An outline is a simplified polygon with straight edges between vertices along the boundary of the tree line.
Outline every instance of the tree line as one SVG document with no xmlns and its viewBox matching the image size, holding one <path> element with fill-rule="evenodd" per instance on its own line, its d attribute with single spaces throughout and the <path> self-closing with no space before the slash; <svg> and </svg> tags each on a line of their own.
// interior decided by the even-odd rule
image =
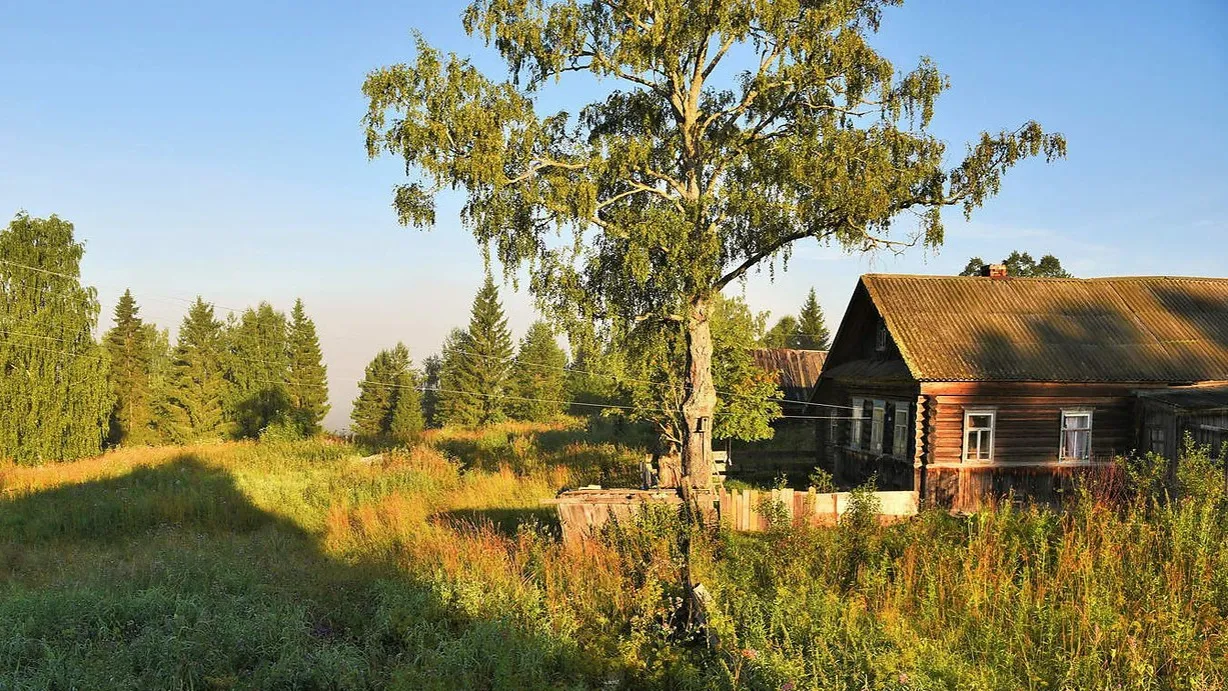
<svg viewBox="0 0 1228 691">
<path fill-rule="evenodd" d="M 621 338 L 594 330 L 574 330 L 567 334 L 572 356 L 560 346 L 555 330 L 545 321 L 534 321 L 518 344 L 514 343 L 494 280 L 488 275 L 474 298 L 467 327 L 450 331 L 437 354 L 425 358 L 417 368 L 403 342 L 380 352 L 368 363 L 351 415 L 352 431 L 361 438 L 410 443 L 428 427 L 475 426 L 508 420 L 546 422 L 566 414 L 583 415 L 603 414 L 652 423 L 669 438 L 669 412 L 659 401 L 683 398 L 685 347 L 683 332 L 663 333 L 657 328 L 634 331 Z M 779 413 L 776 373 L 759 370 L 751 353 L 756 348 L 827 348 L 829 334 L 813 288 L 796 316 L 785 315 L 767 330 L 768 312 L 754 313 L 741 297 L 720 297 L 713 312 L 714 368 L 721 401 L 713 432 L 716 438 L 761 439 L 771 435 L 770 420 Z"/>
<path fill-rule="evenodd" d="M 0 457 L 26 463 L 76 458 L 96 454 L 109 446 L 189 443 L 211 439 L 256 437 L 269 434 L 300 436 L 316 435 L 329 408 L 326 374 L 315 326 L 299 299 L 288 317 L 265 302 L 221 321 L 212 306 L 198 297 L 188 310 L 173 346 L 166 331 L 142 319 L 135 297 L 126 290 L 114 308 L 114 325 L 97 341 L 93 336 L 101 312 L 95 288 L 81 285 L 79 268 L 84 249 L 74 238 L 74 225 L 56 216 L 36 219 L 22 212 L 0 234 L 0 419 Z"/>
</svg>

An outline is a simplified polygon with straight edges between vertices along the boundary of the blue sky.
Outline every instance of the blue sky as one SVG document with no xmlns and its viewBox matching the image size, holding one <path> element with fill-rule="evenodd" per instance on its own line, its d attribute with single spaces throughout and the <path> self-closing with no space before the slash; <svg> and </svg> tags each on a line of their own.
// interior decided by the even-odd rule
<svg viewBox="0 0 1228 691">
<path fill-rule="evenodd" d="M 403 339 L 418 360 L 435 351 L 447 330 L 466 321 L 469 301 L 481 280 L 482 262 L 475 243 L 457 221 L 454 200 L 444 200 L 437 228 L 428 234 L 399 227 L 390 209 L 390 189 L 403 175 L 395 160 L 367 161 L 359 123 L 365 106 L 359 88 L 368 70 L 411 57 L 411 29 L 419 29 L 436 47 L 471 54 L 493 74 L 499 63 L 459 28 L 460 3 L 148 2 L 0 2 L 0 216 L 57 214 L 73 222 L 87 247 L 83 276 L 99 288 L 106 320 L 122 289 L 131 286 L 146 317 L 171 328 L 183 318 L 183 300 L 198 294 L 225 307 L 242 307 L 266 299 L 285 310 L 300 295 L 318 324 L 332 382 L 332 427 L 344 427 L 362 368 L 375 351 Z M 947 242 L 938 254 L 914 250 L 904 256 L 853 257 L 808 243 L 799 246 L 786 275 L 754 275 L 743 288 L 752 307 L 780 314 L 795 310 L 810 285 L 816 287 L 834 330 L 860 272 L 954 273 L 973 255 L 998 259 L 1016 247 L 1038 256 L 1051 251 L 1080 276 L 1143 274 L 1228 276 L 1228 6 L 1217 0 L 998 3 L 952 0 L 889 9 L 875 45 L 901 67 L 929 54 L 954 83 L 941 100 L 933 130 L 957 152 L 983 129 L 994 131 L 1034 118 L 1069 137 L 1069 159 L 1050 166 L 1031 162 L 1009 173 L 1003 192 L 967 224 L 956 210 L 946 214 Z M 531 298 L 508 289 L 505 300 L 517 336 L 533 318 Z M 580 104 L 596 92 L 590 84 L 548 95 L 552 107 Z"/>
</svg>

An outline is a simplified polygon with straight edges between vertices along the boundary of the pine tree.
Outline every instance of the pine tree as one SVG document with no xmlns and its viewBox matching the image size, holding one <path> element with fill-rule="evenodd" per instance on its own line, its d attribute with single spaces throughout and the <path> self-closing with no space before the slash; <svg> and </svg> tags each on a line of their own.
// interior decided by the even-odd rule
<svg viewBox="0 0 1228 691">
<path fill-rule="evenodd" d="M 829 332 L 826 326 L 823 311 L 817 300 L 815 290 L 811 288 L 801 310 L 798 321 L 796 348 L 810 350 L 827 350 L 829 346 Z"/>
<path fill-rule="evenodd" d="M 512 339 L 493 279 L 488 274 L 484 283 L 474 299 L 469 327 L 460 342 L 451 347 L 459 356 L 441 371 L 441 386 L 459 393 L 441 394 L 440 403 L 446 425 L 487 424 L 504 420 L 513 354 Z M 446 396 L 449 404 L 442 405 Z"/>
<path fill-rule="evenodd" d="M 405 384 L 414 385 L 408 349 L 400 342 L 392 349 L 380 351 L 367 366 L 363 380 L 359 385 L 359 395 L 355 401 L 351 415 L 354 425 L 353 430 L 357 435 L 371 439 L 391 436 L 398 402 L 403 391 L 409 391 Z M 410 396 L 415 407 L 419 405 L 415 390 Z M 402 412 L 403 419 L 409 413 Z"/>
<path fill-rule="evenodd" d="M 181 326 L 170 366 L 165 419 L 159 423 L 167 435 L 180 442 L 185 442 L 220 437 L 224 432 L 224 403 L 228 396 L 229 385 L 224 376 L 223 324 L 215 318 L 213 307 L 199 297 L 192 305 Z"/>
<path fill-rule="evenodd" d="M 152 354 L 149 340 L 150 330 L 146 328 L 139 315 L 139 309 L 130 290 L 126 290 L 117 303 L 114 313 L 114 327 L 104 336 L 103 343 L 110 357 L 110 382 L 115 405 L 111 415 L 109 440 L 110 444 L 145 444 L 153 441 L 152 427 L 153 415 L 150 370 Z"/>
<path fill-rule="evenodd" d="M 276 311 L 266 302 L 262 302 L 254 309 L 248 308 L 239 320 L 227 329 L 227 378 L 231 385 L 226 408 L 227 417 L 237 437 L 254 438 L 273 422 L 285 422 L 291 411 L 288 383 L 290 376 L 290 359 L 287 321 L 284 314 Z"/>
<path fill-rule="evenodd" d="M 85 248 L 74 240 L 74 225 L 56 217 L 38 219 L 21 212 L 0 234 L 0 457 L 26 463 L 77 458 L 99 453 L 106 435 L 113 401 L 108 380 L 108 357 L 92 336 L 101 310 L 94 289 L 81 286 L 78 267 Z"/>
<path fill-rule="evenodd" d="M 556 342 L 552 329 L 543 320 L 532 323 L 521 343 L 513 366 L 511 389 L 515 397 L 509 401 L 508 409 L 512 417 L 518 420 L 539 422 L 554 419 L 563 413 L 566 384 L 566 355 Z"/>
<path fill-rule="evenodd" d="M 292 415 L 300 432 L 305 436 L 314 436 L 320 432 L 322 420 L 330 409 L 328 402 L 327 374 L 314 323 L 306 314 L 300 298 L 295 303 L 291 316 L 289 341 L 290 363 L 288 392 Z"/>
</svg>

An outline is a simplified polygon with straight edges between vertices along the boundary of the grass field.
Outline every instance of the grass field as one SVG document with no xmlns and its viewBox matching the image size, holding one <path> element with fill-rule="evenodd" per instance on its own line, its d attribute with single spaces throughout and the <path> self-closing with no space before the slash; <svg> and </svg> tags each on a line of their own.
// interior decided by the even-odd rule
<svg viewBox="0 0 1228 691">
<path fill-rule="evenodd" d="M 615 484 L 634 474 L 639 452 L 569 425 L 436 433 L 416 448 L 373 458 L 360 448 L 328 442 L 248 443 L 121 451 L 85 461 L 34 468 L 0 467 L 0 689 L 218 688 L 897 688 L 901 689 L 1228 688 L 1228 513 L 1221 473 L 1197 453 L 1183 468 L 1175 501 L 1156 501 L 1145 471 L 1133 478 L 1141 498 L 1111 504 L 1090 493 L 1067 512 L 1005 508 L 959 519 L 932 511 L 907 524 L 883 527 L 856 515 L 836 529 L 781 528 L 763 535 L 695 535 L 697 576 L 713 594 L 712 646 L 676 638 L 673 622 L 679 596 L 676 518 L 655 514 L 577 550 L 561 546 L 553 514 L 539 505 L 561 487 L 596 482 Z"/>
</svg>

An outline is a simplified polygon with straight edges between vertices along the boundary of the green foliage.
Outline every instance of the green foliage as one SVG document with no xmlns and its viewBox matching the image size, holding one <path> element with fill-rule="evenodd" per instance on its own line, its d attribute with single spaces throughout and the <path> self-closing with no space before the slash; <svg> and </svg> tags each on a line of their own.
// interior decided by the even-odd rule
<svg viewBox="0 0 1228 691">
<path fill-rule="evenodd" d="M 808 476 L 809 487 L 814 489 L 818 494 L 838 492 L 834 477 L 830 472 L 821 467 L 815 467 Z"/>
<path fill-rule="evenodd" d="M 1027 252 L 1021 253 L 1016 250 L 1001 262 L 1006 268 L 1009 276 L 1024 277 L 1070 278 L 1073 276 L 1062 268 L 1060 260 L 1052 254 L 1045 254 L 1038 263 Z M 979 276 L 985 263 L 980 257 L 972 257 L 964 269 L 960 272 L 959 276 Z"/>
<path fill-rule="evenodd" d="M 297 299 L 291 314 L 289 337 L 289 365 L 288 390 L 291 415 L 304 436 L 313 436 L 320 433 L 322 420 L 329 411 L 327 373 L 319 343 L 314 322 L 307 316 L 301 299 Z"/>
<path fill-rule="evenodd" d="M 776 374 L 762 370 L 755 364 L 751 351 L 756 345 L 761 323 L 740 297 L 728 298 L 721 296 L 713 303 L 710 321 L 713 344 L 712 369 L 718 396 L 712 434 L 715 439 L 761 440 L 772 437 L 771 420 L 780 414 L 779 404 L 771 400 L 777 396 Z M 679 442 L 684 424 L 676 413 L 685 394 L 685 334 L 677 324 L 658 324 L 646 323 L 630 334 L 621 347 L 627 358 L 626 375 L 623 384 L 635 409 L 630 414 L 633 419 L 649 420 L 669 439 Z M 660 400 L 674 401 L 661 409 Z"/>
<path fill-rule="evenodd" d="M 172 438 L 181 442 L 218 438 L 225 433 L 224 403 L 229 397 L 229 384 L 225 376 L 223 326 L 215 317 L 213 307 L 198 297 L 191 306 L 181 325 L 170 371 L 167 404 L 168 417 L 165 427 Z"/>
<path fill-rule="evenodd" d="M 516 399 L 509 401 L 509 411 L 512 418 L 517 420 L 543 422 L 557 418 L 564 412 L 566 391 L 566 374 L 567 356 L 557 343 L 553 332 L 549 325 L 541 320 L 532 324 L 522 340 L 514 362 L 511 377 L 511 389 Z"/>
<path fill-rule="evenodd" d="M 799 324 L 797 318 L 791 315 L 784 315 L 773 326 L 764 333 L 760 340 L 760 344 L 766 348 L 777 348 L 784 349 L 795 348 L 798 341 Z"/>
<path fill-rule="evenodd" d="M 139 310 L 129 289 L 124 291 L 115 308 L 113 328 L 104 335 L 103 344 L 110 358 L 110 381 L 112 393 L 115 398 L 115 406 L 111 414 L 109 442 L 113 444 L 145 444 L 153 441 L 153 393 L 150 379 L 153 354 L 150 341 L 151 331 L 146 328 L 138 314 Z"/>
<path fill-rule="evenodd" d="M 421 429 L 420 399 L 415 388 L 417 382 L 408 350 L 401 342 L 391 349 L 380 351 L 367 366 L 363 380 L 359 384 L 359 395 L 354 402 L 351 418 L 354 424 L 353 431 L 361 437 L 373 438 L 388 438 L 394 436 L 394 421 L 400 408 L 400 418 L 399 435 L 413 436 Z M 403 397 L 406 404 L 398 406 Z M 413 424 L 418 424 L 417 429 L 413 429 Z"/>
<path fill-rule="evenodd" d="M 799 314 L 798 327 L 798 333 L 799 339 L 797 347 L 801 349 L 812 350 L 827 350 L 829 346 L 830 335 L 825 323 L 823 311 L 817 300 L 815 290 L 811 288 Z"/>
<path fill-rule="evenodd" d="M 68 459 L 97 454 L 108 431 L 114 400 L 108 378 L 108 353 L 92 339 L 100 309 L 94 289 L 81 286 L 78 269 L 85 248 L 74 240 L 73 225 L 55 216 L 40 220 L 21 212 L 0 234 L 0 457 L 26 463 Z"/>
<path fill-rule="evenodd" d="M 466 331 L 453 331 L 446 342 L 440 374 L 440 390 L 438 394 L 437 414 L 441 425 L 468 425 L 492 423 L 505 419 L 510 391 L 513 354 L 512 339 L 493 278 L 487 274 L 486 280 L 474 299 L 469 326 Z"/>
<path fill-rule="evenodd" d="M 418 389 L 420 385 L 415 372 L 407 367 L 397 381 L 398 387 L 395 392 L 395 398 L 388 433 L 393 440 L 405 444 L 411 443 L 418 440 L 425 426 L 420 395 Z"/>
<path fill-rule="evenodd" d="M 1228 512 L 1224 512 L 1222 466 L 1199 446 L 1180 457 L 1171 501 L 1156 505 L 1103 505 L 1087 493 L 1065 511 L 1007 505 L 960 517 L 932 510 L 899 524 L 877 524 L 870 486 L 859 490 L 841 526 L 818 528 L 775 522 L 770 533 L 753 534 L 702 530 L 666 507 L 649 507 L 634 519 L 611 523 L 583 550 L 560 545 L 554 520 L 538 504 L 566 484 L 586 483 L 609 442 L 586 432 L 579 422 L 546 427 L 517 424 L 433 433 L 415 448 L 365 464 L 357 447 L 321 441 L 211 445 L 192 450 L 132 449 L 52 469 L 8 469 L 0 509 L 0 688 L 328 688 L 1013 689 L 1223 689 L 1228 674 Z M 712 595 L 706 611 L 711 646 L 676 635 L 684 613 L 678 575 L 687 551 L 680 536 L 689 543 L 691 573 Z M 619 447 L 610 462 L 634 464 L 642 449 Z M 519 470 L 500 469 L 511 458 Z"/>
<path fill-rule="evenodd" d="M 285 315 L 276 311 L 266 302 L 262 302 L 254 309 L 250 308 L 244 311 L 236 324 L 232 322 L 225 333 L 227 377 L 229 383 L 226 415 L 233 428 L 233 433 L 240 437 L 255 438 L 269 424 L 292 414 L 292 402 L 288 388 L 291 366 L 288 325 Z"/>
<path fill-rule="evenodd" d="M 762 346 L 768 348 L 781 348 L 811 350 L 828 350 L 830 335 L 825 323 L 823 312 L 817 300 L 815 290 L 811 288 L 798 316 L 786 315 L 780 318 L 774 326 L 766 332 L 760 340 Z"/>
<path fill-rule="evenodd" d="M 687 347 L 668 355 L 690 360 L 684 398 L 663 387 L 651 406 L 680 414 L 689 433 L 714 410 L 707 314 L 716 295 L 755 268 L 787 263 L 796 242 L 808 240 L 858 253 L 919 243 L 933 248 L 943 242 L 942 208 L 960 205 L 966 217 L 999 191 L 1005 171 L 1029 157 L 1064 157 L 1067 142 L 1033 121 L 998 133 L 983 132 L 952 168 L 945 143 L 929 131 L 937 99 L 950 82 L 927 57 L 911 70 L 899 70 L 869 44 L 889 3 L 867 0 L 840 3 L 642 0 L 474 0 L 464 12 L 464 30 L 499 51 L 507 76 L 489 77 L 463 56 L 442 53 L 418 36 L 412 60 L 371 71 L 363 84 L 367 153 L 401 158 L 411 179 L 395 188 L 393 203 L 401 223 L 423 228 L 435 224 L 437 194 L 458 188 L 466 193 L 461 220 L 511 274 L 523 268 L 542 307 L 569 332 L 598 322 L 622 339 L 648 321 L 686 325 Z M 538 113 L 542 87 L 585 79 L 612 82 L 598 100 L 555 113 Z M 912 233 L 894 231 L 899 217 L 920 222 Z M 686 462 L 703 457 L 689 451 L 689 440 L 683 449 Z"/>
<path fill-rule="evenodd" d="M 438 427 L 438 391 L 443 360 L 439 355 L 432 355 L 424 359 L 422 376 L 423 385 L 420 399 L 424 424 L 430 427 Z"/>
</svg>

